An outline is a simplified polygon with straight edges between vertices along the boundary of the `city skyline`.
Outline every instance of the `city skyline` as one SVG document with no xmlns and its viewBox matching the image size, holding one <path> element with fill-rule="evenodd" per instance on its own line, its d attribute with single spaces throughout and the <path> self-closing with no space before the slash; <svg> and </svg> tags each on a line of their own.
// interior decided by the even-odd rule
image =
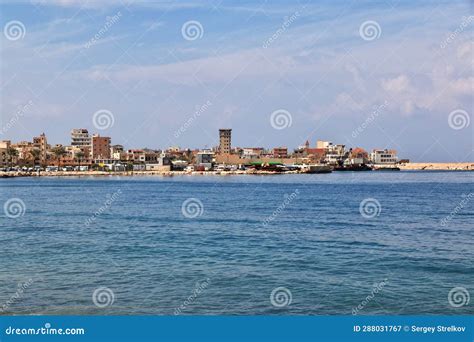
<svg viewBox="0 0 474 342">
<path fill-rule="evenodd" d="M 468 2 L 420 2 L 414 5 L 404 1 L 381 4 L 360 3 L 356 4 L 306 3 L 280 5 L 196 2 L 174 4 L 134 2 L 129 3 L 66 1 L 14 3 L 7 1 L 2 4 L 1 69 L 1 140 L 28 140 L 44 131 L 51 142 L 68 144 L 67 133 L 71 127 L 83 127 L 114 139 L 114 143 L 135 147 L 164 148 L 175 146 L 197 148 L 218 146 L 217 128 L 228 127 L 234 128 L 233 146 L 297 147 L 306 141 L 327 140 L 355 147 L 396 149 L 400 156 L 417 161 L 469 161 L 473 160 L 472 88 L 473 74 L 469 58 L 472 53 L 472 43 L 468 40 L 474 26 Z M 21 22 L 19 37 L 5 29 L 10 22 Z M 30 103 L 27 110 L 17 111 Z"/>
<path fill-rule="evenodd" d="M 344 146 L 348 149 L 361 148 L 368 151 L 382 149 L 379 147 L 349 146 L 336 141 L 317 139 L 311 142 L 308 140 L 296 146 L 277 145 L 273 146 L 267 146 L 235 145 L 231 143 L 229 135 L 227 144 L 221 140 L 221 131 L 232 131 L 232 128 L 220 128 L 216 140 L 218 144 L 211 146 L 195 146 L 197 147 L 174 145 L 176 146 L 126 146 L 112 136 L 98 133 L 98 131 L 94 131 L 83 127 L 81 128 L 73 128 L 69 130 L 68 138 L 65 143 L 50 141 L 46 132 L 41 133 L 23 140 L 18 140 L 6 139 L 0 140 L 0 142 L 8 142 L 14 145 L 21 145 L 22 143 L 33 144 L 38 137 L 45 137 L 49 146 L 53 148 L 58 146 L 75 148 L 73 147 L 91 146 L 94 138 L 108 139 L 108 143 L 111 147 L 116 146 L 121 146 L 126 150 L 151 150 L 162 151 L 173 150 L 177 148 L 181 151 L 191 150 L 192 151 L 208 151 L 212 150 L 219 153 L 229 154 L 230 153 L 237 153 L 237 149 L 250 149 L 255 148 L 270 151 L 275 148 L 287 148 L 289 153 L 302 148 L 317 148 L 319 142 L 326 142 L 331 144 Z M 220 151 L 220 145 L 227 145 L 224 151 Z"/>
</svg>

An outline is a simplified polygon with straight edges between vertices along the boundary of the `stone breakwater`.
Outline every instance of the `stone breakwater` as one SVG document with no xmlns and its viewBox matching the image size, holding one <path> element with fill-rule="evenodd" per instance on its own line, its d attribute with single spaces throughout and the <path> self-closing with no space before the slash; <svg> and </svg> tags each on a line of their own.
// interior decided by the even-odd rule
<svg viewBox="0 0 474 342">
<path fill-rule="evenodd" d="M 410 163 L 400 164 L 399 167 L 402 170 L 428 170 L 451 171 L 474 171 L 474 162 L 465 162 L 463 163 Z"/>
</svg>

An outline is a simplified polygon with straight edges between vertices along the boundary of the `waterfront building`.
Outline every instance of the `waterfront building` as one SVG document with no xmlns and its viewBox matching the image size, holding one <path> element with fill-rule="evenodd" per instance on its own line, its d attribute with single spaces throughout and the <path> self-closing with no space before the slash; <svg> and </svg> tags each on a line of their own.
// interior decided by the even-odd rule
<svg viewBox="0 0 474 342">
<path fill-rule="evenodd" d="M 89 156 L 91 152 L 91 138 L 87 129 L 83 129 L 81 128 L 79 129 L 72 129 L 71 132 L 71 146 L 74 146 L 79 147 L 84 154 L 89 157 Z"/>
<path fill-rule="evenodd" d="M 172 169 L 177 171 L 181 171 L 185 169 L 188 165 L 189 163 L 187 161 L 183 160 L 174 160 L 170 162 L 172 163 Z"/>
<path fill-rule="evenodd" d="M 211 169 L 212 167 L 214 155 L 214 153 L 210 151 L 199 151 L 196 156 L 196 163 L 197 165 L 205 168 L 206 169 Z"/>
<path fill-rule="evenodd" d="M 396 150 L 382 149 L 374 149 L 370 155 L 370 159 L 373 164 L 393 164 L 397 163 L 398 158 L 397 155 Z"/>
<path fill-rule="evenodd" d="M 24 141 L 20 141 L 20 142 L 13 144 L 11 144 L 11 147 L 14 148 L 17 152 L 17 162 L 19 162 L 24 163 L 30 159 L 31 159 L 31 152 L 34 148 L 33 144 L 32 142 Z"/>
<path fill-rule="evenodd" d="M 8 151 L 11 145 L 11 141 L 7 140 L 3 140 L 1 141 L 0 142 L 0 167 L 2 167 L 3 168 L 8 166 L 10 161 L 10 156 L 8 155 Z"/>
<path fill-rule="evenodd" d="M 91 143 L 91 139 L 89 133 L 87 129 L 72 129 L 71 132 L 71 146 L 86 147 L 90 147 Z"/>
<path fill-rule="evenodd" d="M 112 145 L 110 148 L 110 158 L 114 160 L 125 160 L 126 158 L 126 154 L 124 151 L 124 147 L 121 145 Z"/>
<path fill-rule="evenodd" d="M 143 150 L 139 149 L 128 149 L 126 153 L 126 160 L 131 162 L 133 163 L 137 163 L 144 162 L 145 160 L 145 153 Z"/>
<path fill-rule="evenodd" d="M 126 156 L 126 160 L 135 163 L 156 163 L 160 155 L 160 154 L 154 151 L 147 149 L 140 149 L 136 150 L 134 149 L 130 149 L 132 150 L 127 150 Z"/>
<path fill-rule="evenodd" d="M 323 148 L 309 148 L 309 147 L 305 149 L 305 155 L 309 160 L 310 162 L 315 163 L 319 163 L 323 161 L 325 157 L 326 154 L 326 150 Z"/>
<path fill-rule="evenodd" d="M 345 145 L 342 144 L 334 145 L 330 142 L 325 149 L 325 154 L 324 161 L 327 163 L 332 165 L 336 165 L 340 163 L 345 157 Z"/>
<path fill-rule="evenodd" d="M 144 164 L 133 164 L 133 168 L 132 166 L 133 171 L 145 171 L 146 169 L 146 165 Z"/>
<path fill-rule="evenodd" d="M 231 150 L 231 129 L 219 129 L 219 153 L 222 154 L 230 154 Z"/>
<path fill-rule="evenodd" d="M 91 150 L 92 159 L 109 159 L 110 157 L 110 146 L 111 138 L 109 137 L 102 137 L 99 135 L 93 135 L 92 139 Z"/>
<path fill-rule="evenodd" d="M 288 156 L 288 151 L 287 147 L 276 147 L 272 149 L 272 153 L 271 153 L 273 158 L 287 158 Z"/>
<path fill-rule="evenodd" d="M 262 154 L 264 150 L 263 147 L 252 147 L 250 148 L 243 148 L 241 153 L 241 157 L 247 159 L 259 159 Z"/>
<path fill-rule="evenodd" d="M 41 164 L 45 164 L 47 159 L 47 154 L 48 148 L 47 139 L 45 133 L 42 133 L 41 135 L 37 137 L 33 137 L 33 144 L 35 148 L 39 150 L 39 159 Z"/>
<path fill-rule="evenodd" d="M 170 171 L 171 169 L 171 161 L 170 159 L 165 152 L 162 152 L 156 159 L 156 160 L 150 162 L 146 162 L 146 170 L 149 171 Z"/>
</svg>

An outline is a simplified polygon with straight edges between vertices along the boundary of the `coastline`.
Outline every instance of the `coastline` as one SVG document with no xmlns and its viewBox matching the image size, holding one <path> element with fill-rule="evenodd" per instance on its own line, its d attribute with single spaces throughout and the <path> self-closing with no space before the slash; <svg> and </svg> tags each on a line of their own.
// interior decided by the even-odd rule
<svg viewBox="0 0 474 342">
<path fill-rule="evenodd" d="M 403 163 L 397 166 L 402 170 L 414 170 L 447 171 L 474 171 L 474 162 L 465 162 L 461 163 Z"/>
<path fill-rule="evenodd" d="M 253 170 L 238 170 L 236 171 L 194 171 L 190 172 L 182 171 L 99 171 L 64 171 L 50 172 L 46 171 L 36 172 L 12 171 L 7 172 L 5 171 L 0 172 L 0 178 L 21 177 L 79 177 L 102 176 L 162 176 L 195 175 L 218 175 L 222 176 L 235 175 L 268 175 L 291 174 L 303 174 L 306 172 L 296 171 L 288 171 L 283 173 L 271 171 Z M 413 163 L 399 164 L 400 171 L 474 171 L 474 162 L 470 163 Z M 372 171 L 376 173 L 381 171 Z"/>
</svg>

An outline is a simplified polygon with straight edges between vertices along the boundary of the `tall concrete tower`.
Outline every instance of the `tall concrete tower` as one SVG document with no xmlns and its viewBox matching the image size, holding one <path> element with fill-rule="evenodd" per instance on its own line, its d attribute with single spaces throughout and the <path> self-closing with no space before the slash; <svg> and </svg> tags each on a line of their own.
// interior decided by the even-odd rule
<svg viewBox="0 0 474 342">
<path fill-rule="evenodd" d="M 219 129 L 219 153 L 224 154 L 230 154 L 231 148 L 231 129 Z"/>
</svg>

